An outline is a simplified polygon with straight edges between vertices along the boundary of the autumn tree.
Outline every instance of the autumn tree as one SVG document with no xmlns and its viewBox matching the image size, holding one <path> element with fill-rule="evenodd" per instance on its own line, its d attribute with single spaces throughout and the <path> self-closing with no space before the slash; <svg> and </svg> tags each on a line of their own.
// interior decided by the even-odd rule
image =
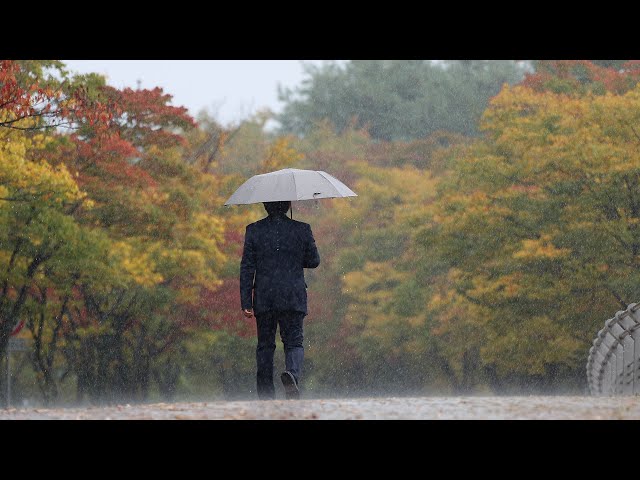
<svg viewBox="0 0 640 480">
<path fill-rule="evenodd" d="M 100 104 L 91 103 L 81 91 L 73 92 L 49 82 L 43 86 L 38 83 L 38 78 L 31 78 L 17 62 L 1 61 L 0 66 L 0 174 L 0 206 L 3 234 L 0 247 L 5 273 L 0 300 L 0 353 L 4 351 L 9 334 L 21 316 L 37 278 L 41 276 L 46 266 L 59 260 L 59 256 L 73 244 L 74 231 L 78 228 L 70 213 L 90 204 L 85 193 L 81 191 L 67 167 L 61 164 L 53 165 L 45 160 L 52 144 L 49 127 L 76 124 L 83 120 L 104 118 L 105 112 Z M 33 62 L 41 68 L 45 62 Z"/>
<path fill-rule="evenodd" d="M 16 319 L 25 318 L 34 341 L 33 361 L 45 400 L 54 400 L 59 390 L 55 380 L 66 362 L 64 378 L 77 378 L 78 399 L 146 398 L 153 378 L 160 390 L 169 395 L 176 387 L 175 366 L 165 364 L 196 320 L 184 315 L 204 287 L 215 288 L 224 255 L 220 249 L 225 225 L 215 212 L 220 188 L 217 178 L 198 169 L 183 159 L 184 140 L 183 133 L 196 125 L 183 108 L 169 106 L 171 98 L 160 90 L 118 90 L 107 85 L 99 75 L 68 76 L 59 62 L 3 62 L 2 67 L 3 103 L 0 132 L 5 138 L 0 155 L 0 179 L 6 276 L 0 310 L 0 352 Z M 57 69 L 63 78 L 55 79 L 43 74 L 49 68 Z"/>
<path fill-rule="evenodd" d="M 184 108 L 169 106 L 171 98 L 160 90 L 117 90 L 107 86 L 97 88 L 97 96 L 115 106 L 107 135 L 88 129 L 73 136 L 63 159 L 77 168 L 78 181 L 94 200 L 94 208 L 80 217 L 81 223 L 103 228 L 112 242 L 110 252 L 122 269 L 123 280 L 115 282 L 96 282 L 79 285 L 86 305 L 74 314 L 81 329 L 76 331 L 75 348 L 67 357 L 77 365 L 79 378 L 87 378 L 85 392 L 93 399 L 105 398 L 108 394 L 146 399 L 152 377 L 164 394 L 172 395 L 180 372 L 172 362 L 173 349 L 185 338 L 185 331 L 195 320 L 185 316 L 189 305 L 198 298 L 200 289 L 215 286 L 219 281 L 217 272 L 224 257 L 220 249 L 225 225 L 214 212 L 218 187 L 216 179 L 185 161 L 182 150 L 185 142 L 182 133 L 195 125 Z"/>
<path fill-rule="evenodd" d="M 593 93 L 599 95 L 609 92 L 621 94 L 635 87 L 640 79 L 640 64 L 634 60 L 607 60 L 603 61 L 585 60 L 539 60 L 532 63 L 536 71 L 526 74 L 523 84 L 532 88 L 537 91 L 549 91 L 571 95 L 582 95 L 586 93 Z"/>
<path fill-rule="evenodd" d="M 603 318 L 632 302 L 638 294 L 636 232 L 638 195 L 637 128 L 640 92 L 637 87 L 622 95 L 586 93 L 578 96 L 532 90 L 524 86 L 505 89 L 492 101 L 482 124 L 488 136 L 459 157 L 454 171 L 442 188 L 441 196 L 420 235 L 423 246 L 430 249 L 419 268 L 429 268 L 435 258 L 448 268 L 452 293 L 483 309 L 487 333 L 486 344 L 481 347 L 480 356 L 501 386 L 533 384 L 545 389 L 554 383 L 581 384 L 585 351 Z"/>
</svg>

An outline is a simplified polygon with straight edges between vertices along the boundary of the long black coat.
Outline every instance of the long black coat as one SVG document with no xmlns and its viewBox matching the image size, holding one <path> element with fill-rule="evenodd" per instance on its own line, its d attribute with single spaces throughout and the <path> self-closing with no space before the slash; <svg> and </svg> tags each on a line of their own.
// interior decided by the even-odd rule
<svg viewBox="0 0 640 480">
<path fill-rule="evenodd" d="M 240 271 L 241 309 L 253 309 L 256 314 L 274 310 L 292 310 L 307 313 L 307 297 L 304 268 L 316 268 L 320 263 L 320 258 L 311 229 L 309 224 L 290 219 L 284 214 L 274 214 L 247 226 Z"/>
</svg>

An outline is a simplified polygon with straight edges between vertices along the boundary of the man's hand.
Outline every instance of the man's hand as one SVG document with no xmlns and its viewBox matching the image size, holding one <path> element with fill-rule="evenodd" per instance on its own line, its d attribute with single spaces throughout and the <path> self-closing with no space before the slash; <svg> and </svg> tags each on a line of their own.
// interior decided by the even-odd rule
<svg viewBox="0 0 640 480">
<path fill-rule="evenodd" d="M 252 318 L 254 314 L 253 311 L 253 309 L 243 309 L 243 314 L 244 312 L 245 317 L 250 318 Z"/>
</svg>

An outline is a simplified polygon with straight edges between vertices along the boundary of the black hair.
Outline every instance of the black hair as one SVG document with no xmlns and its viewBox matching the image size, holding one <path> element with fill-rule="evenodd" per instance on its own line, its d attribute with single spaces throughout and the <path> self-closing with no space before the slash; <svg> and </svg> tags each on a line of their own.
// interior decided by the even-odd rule
<svg viewBox="0 0 640 480">
<path fill-rule="evenodd" d="M 274 202 L 263 202 L 264 207 L 268 214 L 268 215 L 272 215 L 281 213 L 282 214 L 286 214 L 289 209 L 291 205 L 291 201 L 278 201 Z"/>
</svg>

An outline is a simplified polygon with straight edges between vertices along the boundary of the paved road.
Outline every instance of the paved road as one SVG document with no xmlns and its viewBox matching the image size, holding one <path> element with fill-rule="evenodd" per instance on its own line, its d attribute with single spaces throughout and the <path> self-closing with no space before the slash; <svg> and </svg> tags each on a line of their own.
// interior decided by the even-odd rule
<svg viewBox="0 0 640 480">
<path fill-rule="evenodd" d="M 311 399 L 296 401 L 277 400 L 264 402 L 254 401 L 221 401 L 201 403 L 165 403 L 128 405 L 105 407 L 43 409 L 36 408 L 0 410 L 0 419 L 177 419 L 181 420 L 196 419 L 640 419 L 640 397 L 629 397 L 527 396 L 523 397 L 435 397 L 403 398 L 399 397 L 344 399 Z"/>
</svg>

